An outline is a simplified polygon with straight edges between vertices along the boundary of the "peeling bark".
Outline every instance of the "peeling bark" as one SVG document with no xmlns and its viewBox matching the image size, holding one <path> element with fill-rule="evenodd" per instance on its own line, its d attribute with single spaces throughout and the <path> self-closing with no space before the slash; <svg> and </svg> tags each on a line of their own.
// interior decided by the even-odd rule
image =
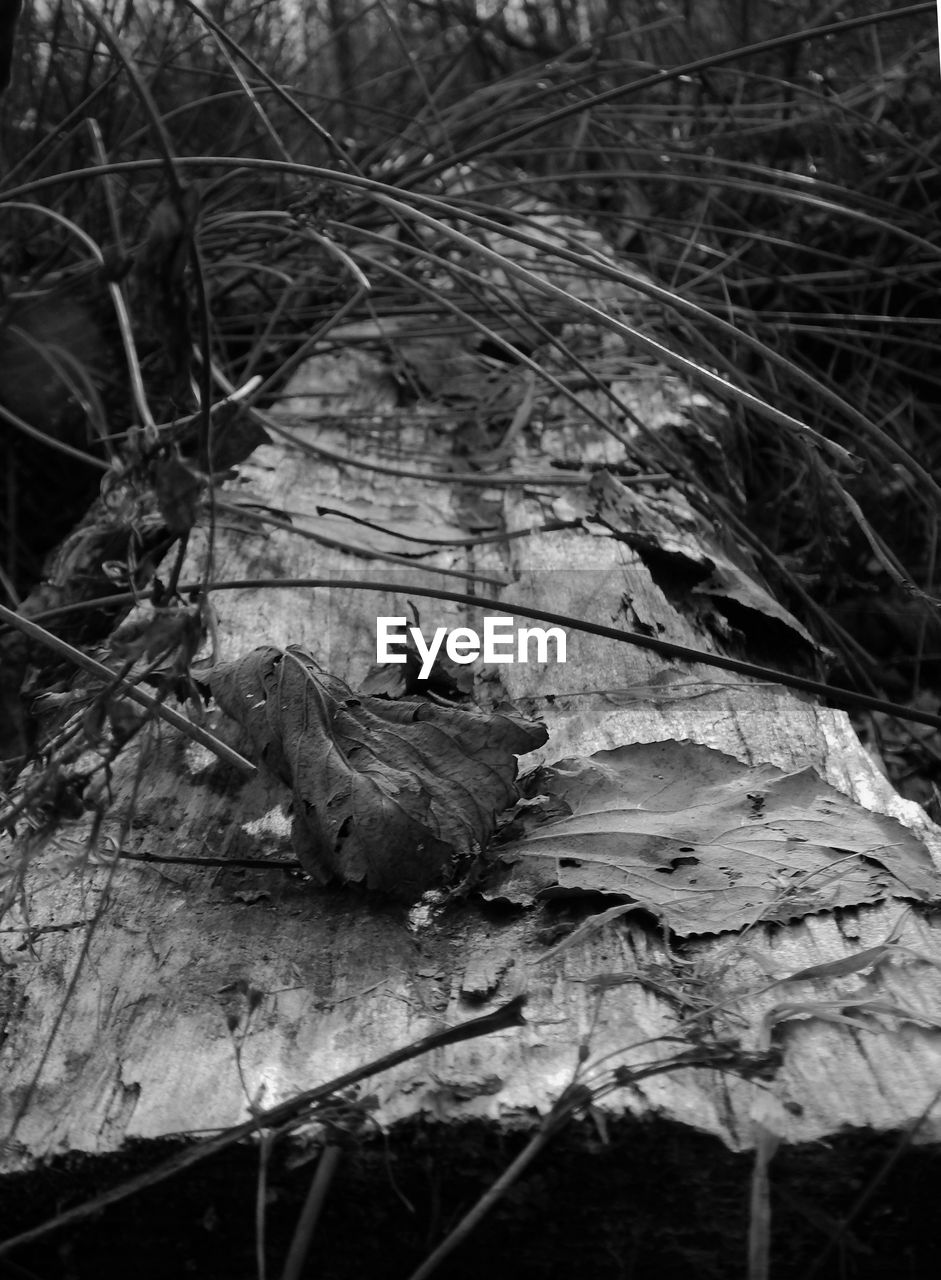
<svg viewBox="0 0 941 1280">
<path fill-rule="evenodd" d="M 266 1108 L 398 1046 L 526 993 L 527 1025 L 405 1063 L 372 1082 L 380 1126 L 424 1116 L 454 1124 L 473 1119 L 511 1128 L 551 1109 L 583 1059 L 589 1081 L 607 1069 L 670 1057 L 694 1013 L 700 1034 L 759 1052 L 763 1015 L 781 996 L 770 980 L 883 942 L 905 908 L 894 902 L 686 943 L 677 956 L 642 916 L 620 919 L 555 952 L 565 911 L 495 914 L 474 900 L 426 914 L 347 890 L 317 892 L 280 864 L 291 859 L 285 788 L 261 774 L 249 782 L 171 729 L 156 725 L 119 760 L 95 860 L 75 869 L 89 831 L 83 822 L 64 826 L 31 863 L 29 909 L 7 920 L 2 1115 L 7 1169 L 66 1152 L 106 1153 L 127 1141 L 236 1125 L 250 1103 Z M 275 587 L 213 592 L 223 661 L 261 644 L 302 644 L 329 670 L 355 686 L 375 658 L 374 616 L 407 614 L 408 589 L 380 596 L 352 589 L 354 577 L 463 590 L 468 577 L 509 581 L 506 598 L 623 627 L 642 627 L 708 651 L 716 639 L 656 585 L 639 556 L 609 535 L 574 528 L 437 551 L 410 568 L 416 536 L 467 536 L 467 487 L 337 464 L 323 450 L 419 473 L 442 451 L 432 424 L 400 416 L 390 381 L 375 360 L 318 358 L 292 388 L 292 408 L 309 416 L 289 429 L 312 453 L 282 439 L 258 449 L 230 492 L 291 515 L 296 528 L 234 529 L 223 512 L 215 538 L 214 580 L 334 576 L 332 588 Z M 834 787 L 913 828 L 938 858 L 938 834 L 918 807 L 899 798 L 862 749 L 847 717 L 775 686 L 750 683 L 708 666 L 676 664 L 615 641 L 575 634 L 566 666 L 501 666 L 478 684 L 482 697 L 545 719 L 550 739 L 524 766 L 639 741 L 689 738 L 751 762 L 815 767 Z M 941 1111 L 934 1102 L 941 1059 L 937 1030 L 911 1020 L 864 1032 L 808 1017 L 780 1029 L 781 1067 L 770 1082 L 701 1067 L 657 1074 L 606 1092 L 597 1104 L 612 1117 L 658 1115 L 742 1150 L 753 1147 L 757 1124 L 790 1143 L 820 1139 L 850 1125 L 890 1131 L 918 1123 L 918 1140 L 939 1138 Z M 815 979 L 788 996 L 810 1002 L 880 998 L 930 1020 L 941 1013 L 939 927 L 927 913 L 909 909 L 899 931 L 907 951 L 867 974 Z M 511 532 L 542 524 L 562 510 L 570 486 L 555 488 L 547 480 L 515 490 L 482 489 Z M 377 424 L 374 432 L 315 424 L 352 390 Z M 430 624 L 460 626 L 472 616 L 462 606 L 413 598 Z M 112 861 L 115 849 L 138 856 L 231 859 L 233 866 Z M 516 440 L 509 468 L 549 476 L 547 459 Z M 239 748 L 236 728 L 214 712 L 210 726 Z M 204 546 L 193 546 L 187 580 L 199 580 Z M 392 534 L 351 522 L 327 510 L 367 516 Z M 296 535 L 307 526 L 329 546 Z M 397 557 L 381 569 L 366 556 Z M 272 869 L 237 862 L 271 858 Z"/>
</svg>

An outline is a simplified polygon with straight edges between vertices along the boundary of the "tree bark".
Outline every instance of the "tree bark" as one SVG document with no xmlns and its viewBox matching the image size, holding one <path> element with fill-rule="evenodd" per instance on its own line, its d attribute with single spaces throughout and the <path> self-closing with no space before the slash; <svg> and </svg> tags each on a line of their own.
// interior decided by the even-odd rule
<svg viewBox="0 0 941 1280">
<path fill-rule="evenodd" d="M 807 1003 L 877 997 L 931 1019 L 939 1008 L 937 928 L 926 914 L 896 901 L 688 942 L 679 957 L 643 919 L 627 915 L 557 952 L 547 940 L 552 920 L 537 913 L 500 914 L 471 899 L 440 914 L 411 910 L 349 890 L 317 892 L 291 872 L 241 862 L 291 858 L 285 788 L 260 774 L 249 782 L 165 725 L 156 727 L 119 760 L 95 858 L 76 871 L 89 830 L 82 821 L 63 828 L 31 862 L 28 906 L 16 909 L 5 944 L 8 1025 L 1 1050 L 3 1126 L 17 1142 L 6 1151 L 13 1164 L 68 1151 L 107 1152 L 128 1140 L 235 1125 L 250 1106 L 266 1107 L 429 1033 L 525 993 L 528 1025 L 402 1064 L 373 1082 L 382 1126 L 421 1113 L 452 1122 L 472 1117 L 505 1126 L 515 1116 L 547 1113 L 580 1065 L 669 1058 L 683 1023 L 683 984 L 691 973 L 717 1009 L 712 1032 L 736 1037 L 745 1051 L 760 1049 L 762 1017 L 781 995 L 768 981 L 882 943 L 905 911 L 899 937 L 911 949 L 868 975 L 822 976 L 799 987 Z M 215 581 L 336 576 L 332 588 L 275 587 L 213 592 L 223 660 L 262 644 L 304 644 L 330 672 L 356 686 L 375 657 L 375 615 L 407 615 L 407 589 L 378 598 L 349 585 L 357 577 L 462 590 L 467 579 L 508 579 L 507 599 L 599 621 L 643 627 L 705 650 L 711 638 L 670 604 L 625 542 L 573 528 L 437 552 L 408 568 L 414 538 L 465 535 L 466 487 L 330 462 L 324 450 L 409 473 L 440 448 L 430 424 L 399 422 L 393 385 L 378 360 L 352 353 L 315 359 L 294 382 L 292 437 L 258 449 L 234 491 L 271 510 L 290 513 L 296 528 L 233 528 L 220 512 L 215 542 Z M 811 763 L 829 783 L 869 808 L 896 816 L 937 850 L 937 837 L 920 808 L 899 798 L 862 750 L 845 714 L 702 665 L 684 666 L 610 640 L 581 635 L 566 666 L 512 665 L 487 673 L 495 694 L 546 720 L 549 740 L 524 766 L 638 742 L 691 739 L 751 763 L 766 761 L 787 769 Z M 923 1115 L 919 1137 L 938 1137 L 938 1041 L 933 1029 L 911 1022 L 864 1034 L 811 1016 L 789 1025 L 773 1084 L 696 1066 L 643 1079 L 604 1098 L 611 1115 L 656 1113 L 720 1136 L 733 1150 L 751 1147 L 758 1123 L 791 1142 L 825 1137 L 846 1125 L 896 1129 Z M 501 502 L 507 533 L 544 523 L 572 491 L 539 481 L 512 492 L 482 489 L 490 503 Z M 323 431 L 315 415 L 334 409 L 339 394 L 351 415 L 367 411 L 381 426 L 371 442 L 356 428 Z M 452 626 L 468 620 L 461 605 L 420 603 L 423 623 Z M 510 465 L 521 474 L 549 473 L 546 459 L 519 446 Z M 221 860 L 211 865 L 113 860 L 116 850 L 138 856 Z M 215 712 L 210 725 L 238 745 L 238 733 Z M 198 581 L 203 547 L 193 547 L 190 579 Z M 366 554 L 399 558 L 379 573 Z M 348 550 L 296 536 L 302 527 Z"/>
</svg>

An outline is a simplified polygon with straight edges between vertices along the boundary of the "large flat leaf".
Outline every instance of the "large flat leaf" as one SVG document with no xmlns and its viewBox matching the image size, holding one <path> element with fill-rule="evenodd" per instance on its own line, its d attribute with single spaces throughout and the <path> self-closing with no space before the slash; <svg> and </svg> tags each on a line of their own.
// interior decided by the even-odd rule
<svg viewBox="0 0 941 1280">
<path fill-rule="evenodd" d="M 441 706 L 415 697 L 393 701 L 355 694 L 343 681 L 324 672 L 306 651 L 294 645 L 285 650 L 266 646 L 214 671 L 210 686 L 220 706 L 248 730 L 259 762 L 293 788 L 294 797 L 293 845 L 304 868 L 321 883 L 335 877 L 411 900 L 440 879 L 451 858 L 484 848 L 493 829 L 497 813 L 515 800 L 516 755 L 535 749 L 547 739 L 546 727 L 508 715 Z"/>
<path fill-rule="evenodd" d="M 626 746 L 584 758 L 570 758 L 537 772 L 526 792 L 547 795 L 548 820 L 540 822 L 537 806 L 520 815 L 528 833 L 498 848 L 486 896 L 525 904 L 546 896 L 594 892 L 641 904 L 677 933 L 687 935 L 737 929 L 757 919 L 783 922 L 822 910 L 894 897 L 930 901 L 941 898 L 941 880 L 925 847 L 907 829 L 893 819 L 867 811 L 827 785 L 810 767 L 788 774 L 768 764 L 751 768 L 720 752 L 688 742 L 670 741 Z"/>
</svg>

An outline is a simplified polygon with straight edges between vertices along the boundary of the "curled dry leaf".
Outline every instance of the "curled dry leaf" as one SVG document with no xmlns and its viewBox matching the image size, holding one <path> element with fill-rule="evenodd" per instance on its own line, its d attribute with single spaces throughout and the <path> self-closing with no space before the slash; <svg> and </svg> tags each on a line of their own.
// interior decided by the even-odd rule
<svg viewBox="0 0 941 1280">
<path fill-rule="evenodd" d="M 712 600 L 735 625 L 766 637 L 772 624 L 791 646 L 796 635 L 810 649 L 817 647 L 809 633 L 776 599 L 762 579 L 754 558 L 695 509 L 679 488 L 664 488 L 649 495 L 633 491 L 607 470 L 601 470 L 594 475 L 589 486 L 589 500 L 595 504 L 595 516 L 619 538 L 629 543 L 642 557 L 656 580 L 662 583 L 669 578 L 668 564 L 696 579 L 692 592 Z"/>
<path fill-rule="evenodd" d="M 415 698 L 392 701 L 355 694 L 343 681 L 323 671 L 310 655 L 296 645 L 283 650 L 268 646 L 213 671 L 211 690 L 222 708 L 247 729 L 258 761 L 292 788 L 294 797 L 293 845 L 303 867 L 322 884 L 334 877 L 411 900 L 436 883 L 453 857 L 484 848 L 498 813 L 515 799 L 516 756 L 542 745 L 548 736 L 544 726 L 506 714 L 446 707 Z"/>
</svg>

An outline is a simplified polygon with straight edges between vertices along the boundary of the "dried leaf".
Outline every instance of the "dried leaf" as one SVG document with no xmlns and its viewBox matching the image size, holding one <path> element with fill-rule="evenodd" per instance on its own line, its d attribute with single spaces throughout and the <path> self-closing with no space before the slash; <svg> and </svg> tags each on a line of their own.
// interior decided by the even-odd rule
<svg viewBox="0 0 941 1280">
<path fill-rule="evenodd" d="M 243 405 L 229 402 L 222 405 L 214 415 L 212 451 L 212 465 L 214 474 L 225 472 L 249 458 L 259 446 L 271 443 L 271 438 L 253 416 Z"/>
<path fill-rule="evenodd" d="M 111 653 L 120 661 L 137 661 L 144 658 L 153 661 L 161 656 L 178 653 L 184 666 L 200 647 L 204 633 L 203 620 L 198 607 L 174 607 L 154 608 L 153 612 L 133 619 L 120 627 L 113 635 L 110 643 Z"/>
<path fill-rule="evenodd" d="M 432 694 L 442 698 L 457 701 L 472 694 L 474 686 L 474 667 L 453 662 L 442 650 L 437 653 L 429 673 L 424 680 L 421 675 L 425 660 L 420 654 L 410 630 L 406 637 L 403 650 L 404 663 L 377 663 L 370 667 L 358 690 L 360 694 L 395 699 L 410 695 Z M 415 625 L 421 625 L 416 613 Z"/>
<path fill-rule="evenodd" d="M 733 620 L 741 622 L 771 620 L 799 636 L 812 649 L 815 642 L 803 626 L 774 598 L 749 554 L 726 537 L 694 507 L 679 489 L 671 488 L 650 494 L 632 490 L 604 469 L 591 478 L 588 495 L 595 503 L 598 518 L 639 553 L 656 576 L 662 565 L 672 562 L 678 570 L 697 579 L 692 592 L 713 599 L 728 612 L 731 605 L 735 611 Z"/>
<path fill-rule="evenodd" d="M 528 834 L 500 848 L 486 896 L 523 903 L 561 894 L 600 893 L 641 905 L 679 934 L 710 933 L 740 928 L 757 919 L 785 922 L 814 912 L 893 897 L 932 902 L 940 896 L 941 882 L 926 849 L 911 832 L 893 819 L 867 811 L 824 783 L 810 767 L 788 774 L 768 764 L 750 768 L 722 753 L 686 741 L 631 745 L 585 758 L 568 759 L 536 774 L 537 784 L 564 808 L 542 824 L 536 806 L 517 814 Z"/>
<path fill-rule="evenodd" d="M 395 701 L 356 695 L 343 681 L 324 672 L 306 651 L 293 645 L 285 651 L 266 646 L 212 672 L 211 688 L 220 706 L 247 728 L 259 761 L 294 789 L 294 848 L 305 869 L 321 883 L 335 877 L 411 900 L 437 882 L 452 858 L 484 847 L 493 829 L 497 813 L 515 799 L 516 755 L 535 749 L 548 738 L 544 726 L 508 715 L 445 707 L 416 698 Z"/>
<path fill-rule="evenodd" d="M 157 459 L 153 467 L 154 489 L 159 509 L 171 534 L 180 535 L 188 533 L 196 522 L 202 497 L 206 487 L 205 477 L 183 459 L 178 449 L 174 446 L 173 450 L 163 457 Z"/>
</svg>

